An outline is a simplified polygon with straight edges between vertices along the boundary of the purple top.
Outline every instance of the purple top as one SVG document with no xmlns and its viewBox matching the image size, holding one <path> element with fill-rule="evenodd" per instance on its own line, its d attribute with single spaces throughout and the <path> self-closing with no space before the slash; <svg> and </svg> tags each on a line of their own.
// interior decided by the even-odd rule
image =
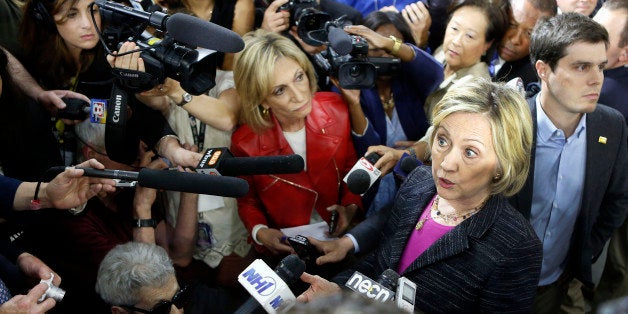
<svg viewBox="0 0 628 314">
<path fill-rule="evenodd" d="M 420 230 L 413 229 L 400 260 L 400 261 L 397 271 L 400 275 L 424 252 L 434 243 L 446 233 L 454 228 L 454 226 L 448 226 L 442 225 L 434 221 L 431 217 L 431 209 L 435 200 L 436 196 L 434 196 L 419 218 L 417 222 L 425 219 L 423 226 Z"/>
</svg>

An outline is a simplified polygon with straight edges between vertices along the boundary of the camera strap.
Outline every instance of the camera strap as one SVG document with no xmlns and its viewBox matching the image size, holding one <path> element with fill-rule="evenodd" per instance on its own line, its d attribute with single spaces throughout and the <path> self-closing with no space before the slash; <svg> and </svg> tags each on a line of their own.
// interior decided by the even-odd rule
<svg viewBox="0 0 628 314">
<path fill-rule="evenodd" d="M 133 70 L 117 68 L 113 68 L 111 73 L 115 76 L 117 85 L 120 86 L 124 86 L 125 90 L 126 90 L 132 93 L 137 93 L 149 90 L 161 83 L 159 77 L 158 77 L 147 72 L 144 72 Z"/>
<path fill-rule="evenodd" d="M 105 146 L 108 156 L 115 161 L 127 164 L 131 164 L 136 160 L 137 152 L 138 142 L 133 139 L 133 136 L 127 136 L 127 121 L 129 113 L 127 93 L 114 82 L 111 94 L 107 108 L 105 135 Z"/>
</svg>

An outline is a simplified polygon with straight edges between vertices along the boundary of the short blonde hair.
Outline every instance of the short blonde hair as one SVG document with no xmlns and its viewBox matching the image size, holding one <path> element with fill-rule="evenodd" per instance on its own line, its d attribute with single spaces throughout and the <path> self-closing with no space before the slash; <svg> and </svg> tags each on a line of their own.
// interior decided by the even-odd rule
<svg viewBox="0 0 628 314">
<path fill-rule="evenodd" d="M 289 39 L 279 34 L 260 29 L 243 35 L 245 45 L 244 50 L 236 55 L 234 65 L 234 79 L 237 92 L 242 106 L 241 116 L 244 123 L 248 125 L 254 131 L 258 133 L 272 126 L 270 117 L 262 113 L 261 104 L 271 92 L 273 75 L 276 61 L 281 57 L 287 57 L 298 63 L 307 75 L 312 93 L 316 92 L 317 84 L 316 76 L 312 65 L 306 55 Z"/>
<path fill-rule="evenodd" d="M 517 91 L 500 83 L 494 83 L 481 78 L 450 90 L 434 108 L 432 124 L 436 130 L 444 119 L 451 114 L 458 112 L 478 113 L 487 116 L 491 128 L 493 145 L 495 149 L 499 165 L 500 179 L 492 181 L 491 194 L 502 194 L 506 196 L 511 196 L 517 193 L 526 182 L 530 166 L 530 157 L 533 135 L 531 115 L 526 101 L 522 95 Z M 429 142 L 432 146 L 436 132 L 433 132 Z"/>
</svg>

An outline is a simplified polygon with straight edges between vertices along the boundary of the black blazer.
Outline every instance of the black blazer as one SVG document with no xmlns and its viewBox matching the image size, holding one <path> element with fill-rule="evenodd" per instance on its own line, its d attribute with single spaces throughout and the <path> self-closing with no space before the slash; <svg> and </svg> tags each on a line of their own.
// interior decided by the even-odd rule
<svg viewBox="0 0 628 314">
<path fill-rule="evenodd" d="M 568 269 L 573 272 L 574 276 L 586 284 L 592 284 L 591 264 L 601 252 L 605 243 L 610 237 L 615 229 L 622 225 L 628 211 L 628 166 L 627 129 L 623 116 L 615 110 L 606 106 L 598 104 L 594 112 L 586 114 L 586 165 L 584 186 L 581 204 L 581 210 L 576 221 L 570 251 L 568 257 Z M 535 97 L 528 99 L 534 125 L 534 143 L 531 154 L 531 164 L 529 176 L 523 189 L 510 200 L 511 204 L 529 219 L 533 192 L 533 179 L 535 164 L 535 152 L 537 128 Z M 602 137 L 606 139 L 606 144 L 602 143 Z"/>
<path fill-rule="evenodd" d="M 537 74 L 528 56 L 519 60 L 511 62 L 506 62 L 494 76 L 493 81 L 507 82 L 516 77 L 520 77 L 526 87 L 531 83 L 538 82 Z"/>
<path fill-rule="evenodd" d="M 427 312 L 529 312 L 533 303 L 541 265 L 542 246 L 529 223 L 500 196 L 492 196 L 483 209 L 444 235 L 421 255 L 401 274 L 417 284 L 416 309 Z M 342 273 L 333 280 L 342 286 L 356 270 L 375 280 L 386 268 L 396 270 L 410 235 L 422 212 L 436 192 L 430 166 L 421 166 L 413 171 L 399 190 L 392 211 L 384 229 L 379 248 L 357 264 L 355 268 Z"/>
</svg>

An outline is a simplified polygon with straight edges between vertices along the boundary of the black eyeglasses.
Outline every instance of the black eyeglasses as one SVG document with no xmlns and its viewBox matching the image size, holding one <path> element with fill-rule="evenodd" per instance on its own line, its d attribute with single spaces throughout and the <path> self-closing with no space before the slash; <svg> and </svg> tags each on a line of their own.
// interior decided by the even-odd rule
<svg viewBox="0 0 628 314">
<path fill-rule="evenodd" d="M 189 302 L 191 294 L 191 289 L 188 289 L 188 286 L 185 286 L 178 291 L 177 291 L 173 297 L 170 301 L 166 300 L 162 300 L 157 303 L 152 309 L 148 310 L 137 308 L 133 306 L 122 305 L 121 307 L 125 308 L 129 310 L 142 313 L 159 314 L 169 314 L 171 310 L 171 306 L 173 305 L 179 309 L 182 309 Z"/>
</svg>

